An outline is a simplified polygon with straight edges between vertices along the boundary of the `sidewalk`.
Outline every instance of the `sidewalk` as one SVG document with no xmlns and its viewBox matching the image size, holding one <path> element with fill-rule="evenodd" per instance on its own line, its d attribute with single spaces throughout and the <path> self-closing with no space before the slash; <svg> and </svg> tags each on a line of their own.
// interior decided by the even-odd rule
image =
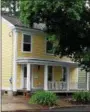
<svg viewBox="0 0 90 112">
<path fill-rule="evenodd" d="M 0 100 L 2 100 L 1 107 L 2 112 L 8 112 L 6 111 L 11 112 L 17 112 L 15 111 L 20 112 L 31 112 L 29 111 L 34 112 L 32 111 L 36 112 L 39 112 L 44 109 L 46 110 L 49 109 L 46 107 L 45 107 L 35 104 L 28 104 L 28 100 L 30 99 L 25 96 L 20 95 L 16 96 L 14 96 L 2 95 L 2 99 Z M 86 107 L 90 107 L 90 105 L 77 105 L 71 104 L 67 99 L 69 98 L 65 97 L 67 98 L 60 98 L 60 101 L 58 98 L 57 104 L 58 102 L 58 106 L 54 107 L 49 108 L 50 109 L 49 110 L 55 109 L 59 109 L 62 108 L 60 109 L 64 108 L 62 109 L 69 108 L 74 108 L 79 107 L 77 108 Z"/>
<path fill-rule="evenodd" d="M 32 105 L 34 104 L 28 104 L 28 100 L 30 100 L 24 96 L 11 96 L 11 97 L 7 95 L 3 95 L 2 98 L 1 108 L 2 112 L 7 111 L 11 111 L 24 110 L 22 111 L 27 110 L 35 110 L 43 108 L 39 105 L 34 105 L 36 104 Z"/>
</svg>

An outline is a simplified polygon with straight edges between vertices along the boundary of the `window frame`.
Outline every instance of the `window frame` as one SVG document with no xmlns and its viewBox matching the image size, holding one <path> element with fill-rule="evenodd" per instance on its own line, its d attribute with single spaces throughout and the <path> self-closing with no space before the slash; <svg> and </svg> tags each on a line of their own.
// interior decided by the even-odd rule
<svg viewBox="0 0 90 112">
<path fill-rule="evenodd" d="M 28 33 L 23 33 L 22 36 L 22 52 L 25 53 L 32 53 L 32 35 Z M 29 51 L 24 51 L 23 49 L 24 45 L 23 47 L 24 41 L 24 35 L 26 35 L 30 36 L 31 40 L 30 46 L 31 44 L 31 50 Z"/>
<path fill-rule="evenodd" d="M 45 39 L 45 51 L 47 55 L 53 55 L 54 57 L 54 53 L 51 53 L 47 52 L 47 36 Z"/>
</svg>

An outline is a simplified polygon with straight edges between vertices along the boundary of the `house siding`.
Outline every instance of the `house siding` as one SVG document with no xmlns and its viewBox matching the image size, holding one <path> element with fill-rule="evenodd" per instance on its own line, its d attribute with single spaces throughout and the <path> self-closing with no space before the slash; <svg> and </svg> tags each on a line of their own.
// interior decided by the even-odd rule
<svg viewBox="0 0 90 112">
<path fill-rule="evenodd" d="M 77 83 L 78 85 L 78 78 L 77 74 L 78 76 L 77 69 L 79 68 L 71 67 L 70 68 L 70 82 L 69 80 L 70 84 L 70 89 L 77 88 L 78 87 Z"/>
<path fill-rule="evenodd" d="M 22 82 L 21 81 L 22 75 L 21 77 L 22 73 L 21 75 L 21 68 L 22 70 L 21 65 L 17 65 L 17 80 L 16 84 L 17 88 L 19 88 L 20 90 Z"/>
<path fill-rule="evenodd" d="M 22 52 L 22 46 L 23 32 L 19 32 L 18 35 L 18 46 L 17 50 L 18 48 L 18 53 L 17 54 L 18 58 L 34 58 L 45 59 L 60 60 L 66 61 L 70 61 L 70 59 L 65 57 L 64 57 L 60 59 L 59 56 L 49 55 L 51 54 L 46 54 L 46 42 L 45 35 L 37 33 L 33 33 L 29 32 L 28 34 L 31 34 L 32 38 L 32 52 L 29 53 L 28 51 L 28 53 L 24 52 Z"/>
<path fill-rule="evenodd" d="M 53 69 L 54 74 L 53 72 L 54 76 L 54 80 L 56 81 L 60 81 L 62 78 L 62 68 L 59 66 L 54 66 Z"/>
<path fill-rule="evenodd" d="M 79 73 L 78 78 L 78 87 L 81 88 L 86 88 L 86 74 L 85 70 L 81 70 L 79 67 L 79 71 L 78 75 Z"/>
<path fill-rule="evenodd" d="M 2 19 L 2 74 L 3 78 L 2 76 L 2 82 L 5 82 L 3 83 L 2 83 L 2 87 L 5 88 L 11 89 L 10 88 L 10 84 L 9 79 L 11 78 L 12 74 L 13 60 L 13 42 L 12 38 L 13 40 L 12 35 L 12 30 L 10 26 L 9 24 L 8 26 L 8 23 Z"/>
</svg>

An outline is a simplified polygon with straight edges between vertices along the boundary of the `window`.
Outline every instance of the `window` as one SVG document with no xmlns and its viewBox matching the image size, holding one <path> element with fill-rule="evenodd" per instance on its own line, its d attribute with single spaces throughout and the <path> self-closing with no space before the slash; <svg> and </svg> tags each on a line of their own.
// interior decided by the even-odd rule
<svg viewBox="0 0 90 112">
<path fill-rule="evenodd" d="M 24 34 L 23 37 L 23 51 L 30 52 L 31 50 L 31 36 L 26 34 Z"/>
<path fill-rule="evenodd" d="M 48 81 L 52 81 L 53 80 L 52 73 L 52 66 L 48 66 Z"/>
<path fill-rule="evenodd" d="M 63 67 L 63 76 L 62 77 L 63 81 L 66 81 L 67 80 L 66 77 L 67 70 L 66 72 L 66 67 Z"/>
<path fill-rule="evenodd" d="M 52 54 L 53 54 L 53 43 L 47 39 L 46 42 L 46 52 Z"/>
</svg>

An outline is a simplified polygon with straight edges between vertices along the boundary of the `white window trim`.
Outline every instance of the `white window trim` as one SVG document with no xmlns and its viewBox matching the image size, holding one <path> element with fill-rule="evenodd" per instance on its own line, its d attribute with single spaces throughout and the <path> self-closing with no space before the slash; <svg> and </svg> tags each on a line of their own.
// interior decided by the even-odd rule
<svg viewBox="0 0 90 112">
<path fill-rule="evenodd" d="M 22 33 L 22 37 L 21 48 L 23 53 L 32 53 L 32 35 L 28 33 Z M 24 39 L 24 35 L 28 35 L 31 36 L 31 51 L 23 51 L 23 45 Z"/>
<path fill-rule="evenodd" d="M 48 37 L 45 37 L 45 53 L 46 55 L 50 55 L 54 56 L 54 53 L 48 53 L 47 50 L 47 39 L 46 38 Z"/>
</svg>

